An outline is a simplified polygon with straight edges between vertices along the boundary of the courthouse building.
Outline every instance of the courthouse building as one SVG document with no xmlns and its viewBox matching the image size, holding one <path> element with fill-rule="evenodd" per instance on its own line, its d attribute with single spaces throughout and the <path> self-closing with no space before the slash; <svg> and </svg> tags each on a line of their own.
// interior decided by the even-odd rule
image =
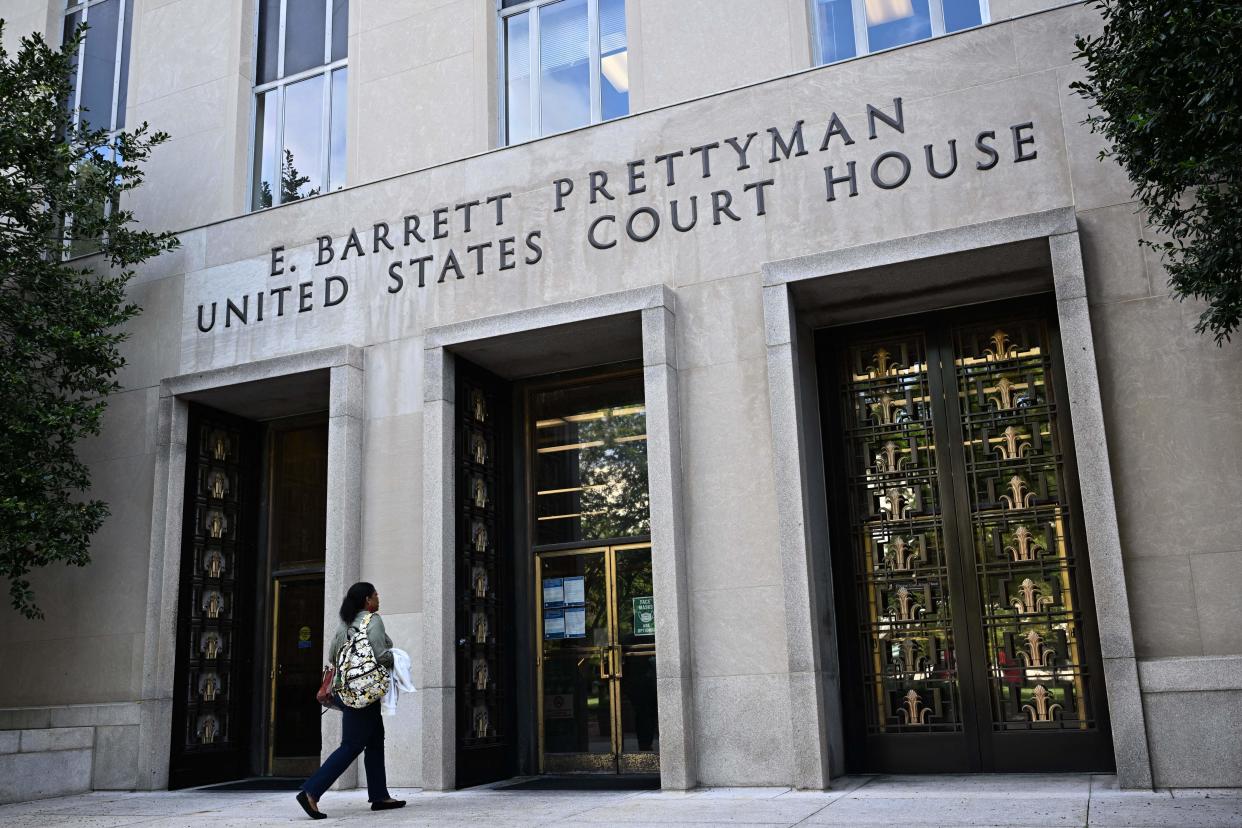
<svg viewBox="0 0 1242 828">
<path fill-rule="evenodd" d="M 417 688 L 386 724 L 389 783 L 443 790 L 536 773 L 658 774 L 662 786 L 773 785 L 818 789 L 845 773 L 1115 771 L 1122 786 L 1242 786 L 1242 370 L 1235 350 L 1192 332 L 1200 308 L 1172 300 L 1125 176 L 1084 126 L 1073 37 L 1101 27 L 1091 6 L 1047 0 L 67 0 L 3 0 L 6 49 L 33 30 L 55 43 L 82 19 L 89 25 L 73 93 L 92 124 L 169 131 L 126 204 L 146 227 L 179 231 L 180 248 L 140 267 L 129 293 L 140 306 L 102 434 L 80 450 L 113 514 L 95 538 L 89 567 L 44 569 L 33 584 L 46 621 L 0 612 L 0 766 L 6 798 L 77 789 L 176 789 L 254 776 L 304 776 L 339 739 L 339 715 L 321 715 L 314 696 L 344 590 L 357 579 L 375 583 L 389 634 L 412 657 Z"/>
</svg>

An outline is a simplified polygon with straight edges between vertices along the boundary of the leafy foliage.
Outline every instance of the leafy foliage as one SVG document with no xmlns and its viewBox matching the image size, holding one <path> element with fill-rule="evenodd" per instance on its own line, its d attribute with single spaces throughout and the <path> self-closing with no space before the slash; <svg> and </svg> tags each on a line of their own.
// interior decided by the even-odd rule
<svg viewBox="0 0 1242 828">
<path fill-rule="evenodd" d="M 125 296 L 133 266 L 178 245 L 172 234 L 135 229 L 132 213 L 119 207 L 120 196 L 142 183 L 141 162 L 169 136 L 143 126 L 115 134 L 74 125 L 73 113 L 64 104 L 70 93 L 69 75 L 85 26 L 56 51 L 37 35 L 23 39 L 15 57 L 0 47 L 0 199 L 0 576 L 7 580 L 12 606 L 29 618 L 42 617 L 27 577 L 32 570 L 59 561 L 81 566 L 88 564 L 90 539 L 108 515 L 107 503 L 82 498 L 91 486 L 90 469 L 77 458 L 76 446 L 83 437 L 98 434 L 108 395 L 120 388 L 114 378 L 125 363 L 118 346 L 125 336 L 117 327 L 140 312 Z M 102 254 L 94 268 L 65 260 L 66 255 L 89 250 Z"/>
<path fill-rule="evenodd" d="M 286 148 L 284 152 L 281 174 L 281 203 L 283 204 L 320 194 L 319 188 L 311 188 L 306 192 L 302 194 L 302 188 L 311 181 L 311 177 L 300 173 L 295 165 L 293 152 Z M 268 181 L 260 181 L 259 207 L 263 208 L 273 207 L 273 195 L 271 186 Z"/>
<path fill-rule="evenodd" d="M 1144 243 L 1163 253 L 1174 296 L 1208 301 L 1195 329 L 1212 333 L 1219 345 L 1242 325 L 1242 3 L 1223 0 L 1099 0 L 1105 26 L 1099 36 L 1077 38 L 1077 58 L 1086 64 L 1087 78 L 1071 87 L 1094 104 L 1100 111 L 1087 119 L 1091 129 L 1107 138 L 1113 147 L 1101 155 L 1113 157 L 1123 166 L 1162 241 Z"/>
</svg>

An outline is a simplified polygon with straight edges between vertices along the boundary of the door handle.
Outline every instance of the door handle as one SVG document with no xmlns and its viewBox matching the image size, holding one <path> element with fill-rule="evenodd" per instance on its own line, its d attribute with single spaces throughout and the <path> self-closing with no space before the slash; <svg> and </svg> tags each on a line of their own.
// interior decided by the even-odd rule
<svg viewBox="0 0 1242 828">
<path fill-rule="evenodd" d="M 601 648 L 598 653 L 599 659 L 599 676 L 601 680 L 607 680 L 612 677 L 606 672 L 605 664 L 609 657 L 609 650 L 606 648 Z"/>
<path fill-rule="evenodd" d="M 623 676 L 623 656 L 622 645 L 618 644 L 613 645 L 615 658 L 614 673 L 614 678 L 621 679 Z"/>
</svg>

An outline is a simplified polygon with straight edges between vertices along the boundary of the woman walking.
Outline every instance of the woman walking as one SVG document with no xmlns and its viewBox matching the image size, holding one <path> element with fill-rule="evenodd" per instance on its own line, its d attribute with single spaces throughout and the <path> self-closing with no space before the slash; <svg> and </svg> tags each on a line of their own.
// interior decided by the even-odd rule
<svg viewBox="0 0 1242 828">
<path fill-rule="evenodd" d="M 361 753 L 365 753 L 364 762 L 371 808 L 376 811 L 403 807 L 407 803 L 392 798 L 387 790 L 384 757 L 384 729 L 381 713 L 380 698 L 362 708 L 343 707 L 342 743 L 303 785 L 296 800 L 312 819 L 323 819 L 326 815 L 318 809 L 318 802 L 324 793 Z M 364 634 L 378 664 L 391 672 L 394 665 L 392 642 L 385 633 L 383 623 L 379 615 L 379 597 L 374 585 L 360 581 L 349 588 L 340 609 L 341 624 L 332 642 L 330 651 L 334 666 L 338 667 L 332 691 L 337 692 L 342 688 L 342 675 L 337 662 L 342 648 Z"/>
</svg>

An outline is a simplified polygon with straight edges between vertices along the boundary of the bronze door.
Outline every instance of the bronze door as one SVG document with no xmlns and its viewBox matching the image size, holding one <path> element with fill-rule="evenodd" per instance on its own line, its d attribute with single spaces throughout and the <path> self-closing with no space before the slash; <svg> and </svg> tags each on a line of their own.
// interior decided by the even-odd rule
<svg viewBox="0 0 1242 828">
<path fill-rule="evenodd" d="M 197 405 L 191 405 L 188 425 L 185 491 L 169 782 L 170 789 L 245 777 L 250 769 L 251 732 L 249 723 L 253 618 L 250 610 L 256 572 L 256 515 L 258 504 L 259 431 L 254 423 Z"/>
<path fill-rule="evenodd" d="M 935 317 L 821 334 L 820 364 L 834 509 L 834 577 L 841 632 L 840 642 L 851 770 L 902 772 L 1108 770 L 1113 765 L 1064 389 L 1060 374 L 1057 335 L 1044 318 L 990 308 L 991 313 Z"/>
<path fill-rule="evenodd" d="M 509 428 L 509 388 L 503 380 L 459 358 L 456 373 L 455 471 L 456 548 L 455 585 L 456 631 L 456 787 L 472 786 L 513 776 L 516 760 L 513 643 L 515 625 L 512 613 L 513 551 L 508 510 Z"/>
</svg>

